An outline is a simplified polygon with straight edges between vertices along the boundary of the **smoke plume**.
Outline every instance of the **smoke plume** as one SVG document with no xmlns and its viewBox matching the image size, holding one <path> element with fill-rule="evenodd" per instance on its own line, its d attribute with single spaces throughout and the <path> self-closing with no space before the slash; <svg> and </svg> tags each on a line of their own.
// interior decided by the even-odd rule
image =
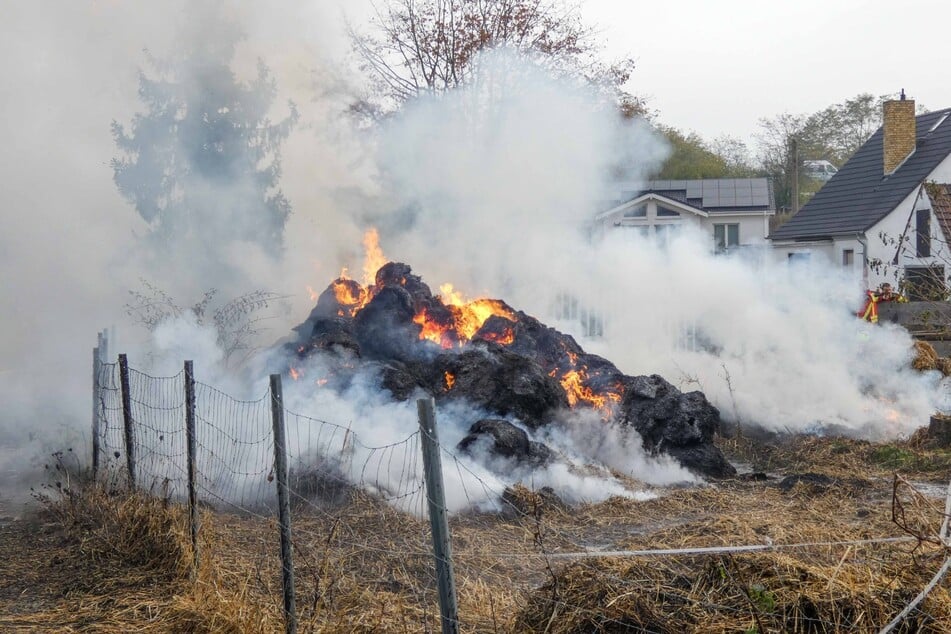
<svg viewBox="0 0 951 634">
<path fill-rule="evenodd" d="M 578 336 L 586 348 L 610 358 L 627 374 L 659 373 L 683 387 L 703 389 L 728 420 L 793 431 L 840 430 L 873 437 L 909 434 L 942 404 L 938 376 L 909 370 L 910 338 L 897 327 L 869 327 L 853 318 L 862 292 L 858 282 L 817 261 L 799 270 L 771 263 L 766 250 L 750 260 L 712 256 L 709 238 L 685 232 L 666 247 L 612 233 L 593 239 L 591 220 L 613 196 L 612 181 L 647 179 L 665 156 L 666 146 L 643 122 L 621 120 L 601 96 L 582 85 L 551 79 L 531 61 L 501 50 L 487 55 L 470 85 L 437 98 L 420 98 L 369 132 L 351 125 L 343 111 L 361 83 L 341 60 L 346 46 L 341 16 L 335 10 L 211 2 L 158 4 L 34 2 L 8 6 L 0 49 L 6 127 L 0 160 L 6 179 L 0 194 L 0 277 L 4 282 L 0 347 L 0 462 L 9 465 L 5 484 L 41 465 L 46 453 L 67 443 L 85 456 L 89 443 L 91 349 L 97 331 L 114 324 L 121 335 L 112 350 L 129 352 L 133 365 L 173 373 L 183 358 L 195 358 L 202 378 L 235 393 L 259 393 L 266 360 L 252 359 L 240 377 L 226 365 L 214 334 L 186 314 L 148 334 L 124 314 L 129 292 L 147 279 L 187 308 L 213 287 L 228 297 L 262 288 L 287 297 L 261 314 L 267 327 L 254 343 L 266 348 L 304 320 L 313 303 L 306 287 L 319 290 L 345 266 L 360 270 L 362 232 L 375 224 L 389 259 L 407 261 L 432 287 L 448 281 L 468 295 L 492 295 Z M 231 36 L 213 22 L 223 17 L 247 35 L 237 45 L 233 69 L 240 80 L 253 79 L 259 59 L 269 66 L 276 82 L 273 121 L 285 116 L 288 99 L 298 104 L 300 121 L 283 146 L 280 187 L 292 205 L 280 258 L 271 257 L 245 240 L 203 246 L 216 258 L 158 258 L 143 245 L 144 223 L 115 189 L 110 162 L 118 153 L 108 127 L 113 119 L 126 124 L 144 107 L 136 94 L 145 48 L 158 59 L 195 39 Z M 403 436 L 416 427 L 412 407 L 391 403 L 369 376 L 358 391 L 334 395 L 294 388 L 295 406 L 360 430 L 368 445 Z M 671 465 L 642 456 L 635 441 L 603 442 L 618 431 L 578 421 L 544 439 L 577 461 L 588 459 L 660 484 L 688 478 Z M 587 338 L 585 330 L 558 310 L 557 298 L 570 295 L 603 319 L 603 337 Z M 591 482 L 565 472 L 535 476 L 583 498 L 593 496 Z M 474 412 L 446 412 L 446 446 L 460 438 Z M 225 181 L 211 198 L 228 207 L 242 195 Z"/>
</svg>

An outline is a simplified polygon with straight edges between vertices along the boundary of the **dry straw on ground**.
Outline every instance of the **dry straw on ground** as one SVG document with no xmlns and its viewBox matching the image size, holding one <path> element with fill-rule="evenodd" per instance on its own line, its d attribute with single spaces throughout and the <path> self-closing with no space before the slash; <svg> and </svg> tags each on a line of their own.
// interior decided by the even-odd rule
<svg viewBox="0 0 951 634">
<path fill-rule="evenodd" d="M 731 455 L 766 473 L 711 485 L 667 490 L 648 502 L 622 498 L 567 508 L 546 492 L 516 486 L 507 495 L 506 513 L 467 512 L 450 519 L 460 614 L 465 632 L 874 632 L 896 615 L 931 578 L 947 551 L 927 538 L 941 526 L 942 503 L 915 492 L 922 480 L 946 479 L 951 458 L 947 452 L 911 442 L 887 445 L 842 439 L 799 438 L 778 441 L 734 439 L 723 444 Z M 149 496 L 110 493 L 96 486 L 56 495 L 34 525 L 8 544 L 12 526 L 0 531 L 0 557 L 7 559 L 0 584 L 0 630 L 9 631 L 271 632 L 283 630 L 276 520 L 265 515 L 202 511 L 200 570 L 193 572 L 186 513 L 180 505 Z M 427 520 L 401 512 L 365 493 L 353 492 L 344 503 L 324 507 L 315 500 L 296 506 L 293 527 L 300 632 L 423 632 L 440 630 Z M 951 618 L 951 599 L 946 582 L 935 589 L 898 631 L 943 632 Z M 762 552 L 565 558 L 568 553 L 669 548 L 689 549 L 768 543 L 779 547 Z M 892 537 L 910 538 L 901 542 L 857 542 Z"/>
</svg>

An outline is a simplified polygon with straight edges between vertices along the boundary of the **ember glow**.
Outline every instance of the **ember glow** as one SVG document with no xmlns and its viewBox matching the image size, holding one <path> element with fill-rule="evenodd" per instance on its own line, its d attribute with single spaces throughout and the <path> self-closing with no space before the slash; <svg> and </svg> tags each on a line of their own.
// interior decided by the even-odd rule
<svg viewBox="0 0 951 634">
<path fill-rule="evenodd" d="M 295 381 L 299 379 L 301 375 L 300 371 L 293 367 L 289 368 L 289 372 L 293 380 L 295 380 Z"/>
<path fill-rule="evenodd" d="M 512 344 L 514 341 L 514 329 L 510 327 L 505 327 L 501 332 L 487 331 L 480 334 L 480 337 L 486 340 L 505 346 Z"/>
</svg>

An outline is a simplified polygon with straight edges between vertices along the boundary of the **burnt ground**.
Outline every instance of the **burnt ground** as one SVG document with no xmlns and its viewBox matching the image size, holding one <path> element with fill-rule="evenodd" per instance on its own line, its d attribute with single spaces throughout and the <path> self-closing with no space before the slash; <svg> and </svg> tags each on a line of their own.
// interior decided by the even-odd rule
<svg viewBox="0 0 951 634">
<path fill-rule="evenodd" d="M 579 620 L 579 614 L 611 614 L 654 576 L 681 562 L 686 571 L 704 569 L 705 562 L 662 559 L 615 580 L 614 557 L 579 563 L 540 556 L 569 552 L 838 541 L 926 534 L 938 524 L 951 467 L 951 450 L 931 447 L 920 437 L 902 443 L 880 444 L 837 438 L 792 437 L 752 440 L 719 438 L 720 447 L 740 469 L 738 477 L 706 486 L 660 490 L 652 501 L 621 499 L 566 509 L 526 489 L 513 491 L 511 501 L 523 514 L 464 513 L 451 519 L 460 611 L 468 632 L 534 631 L 534 617 L 553 618 L 551 631 L 622 631 Z M 125 560 L 134 549 L 109 537 L 124 528 L 120 523 L 97 533 L 94 522 L 83 516 L 35 510 L 19 518 L 0 521 L 0 631 L 280 631 L 278 552 L 273 518 L 204 512 L 202 550 L 206 563 L 196 584 L 165 569 L 182 553 L 164 553 L 159 561 Z M 438 631 L 427 521 L 399 513 L 367 497 L 332 512 L 302 513 L 295 517 L 295 552 L 302 631 Z M 838 594 L 835 616 L 864 613 L 872 622 L 835 631 L 873 631 L 928 581 L 941 560 L 925 547 L 905 543 L 874 547 L 822 548 L 777 553 L 769 565 L 769 604 L 778 613 L 790 584 L 795 585 L 799 604 L 808 592 L 808 574 L 819 576 L 822 596 Z M 916 623 L 918 631 L 945 631 L 930 624 L 951 605 L 946 581 Z M 682 608 L 670 631 L 704 631 L 686 615 L 691 609 L 702 611 L 729 604 L 729 597 L 719 596 Z M 547 595 L 553 573 L 559 576 L 560 601 L 573 609 L 547 614 L 537 603 Z M 746 629 L 754 617 L 768 624 L 769 613 L 751 614 L 745 597 L 733 618 Z M 160 537 L 179 536 L 175 518 L 155 523 Z M 893 494 L 897 491 L 905 513 L 904 528 L 893 521 Z M 106 515 L 125 518 L 129 509 L 112 510 L 113 499 L 98 500 Z M 851 612 L 842 607 L 852 593 L 865 604 Z M 151 534 L 150 548 L 173 549 L 175 542 L 161 543 Z M 736 574 L 751 574 L 739 555 L 734 559 Z M 583 578 L 593 591 L 572 594 Z M 139 513 L 131 532 L 146 532 Z M 779 572 L 789 568 L 798 572 L 788 581 Z M 151 514 L 166 512 L 161 505 L 152 505 Z M 859 579 L 863 587 L 841 586 Z"/>
</svg>

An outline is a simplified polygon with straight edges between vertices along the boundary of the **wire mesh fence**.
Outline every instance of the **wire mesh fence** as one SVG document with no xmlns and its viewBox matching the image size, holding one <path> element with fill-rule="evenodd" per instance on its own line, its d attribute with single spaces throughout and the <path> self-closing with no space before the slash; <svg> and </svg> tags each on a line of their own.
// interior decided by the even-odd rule
<svg viewBox="0 0 951 634">
<path fill-rule="evenodd" d="M 706 541 L 630 542 L 625 550 L 598 550 L 584 536 L 591 520 L 546 498 L 543 491 L 515 490 L 447 447 L 440 447 L 444 475 L 465 498 L 468 511 L 453 518 L 453 562 L 458 573 L 462 620 L 480 618 L 484 629 L 518 611 L 515 628 L 535 632 L 558 620 L 560 631 L 612 631 L 671 632 L 665 623 L 695 620 L 698 628 L 735 626 L 752 631 L 874 632 L 899 614 L 894 606 L 908 606 L 901 631 L 941 631 L 946 606 L 927 599 L 912 601 L 925 584 L 908 572 L 913 559 L 934 574 L 941 572 L 944 556 L 908 553 L 921 540 L 911 535 L 767 544 L 717 541 L 713 530 Z M 296 572 L 297 612 L 303 622 L 326 622 L 332 612 L 339 624 L 355 618 L 361 602 L 340 597 L 362 596 L 364 604 L 382 596 L 395 600 L 414 615 L 407 630 L 438 630 L 437 581 L 427 509 L 429 502 L 423 470 L 420 432 L 386 445 L 369 445 L 349 426 L 283 409 Z M 195 382 L 195 486 L 199 502 L 226 512 L 221 524 L 231 543 L 253 561 L 262 594 L 280 594 L 275 447 L 270 390 L 253 400 L 240 400 L 205 383 Z M 127 438 L 135 445 L 134 479 L 139 489 L 184 503 L 188 497 L 185 373 L 161 378 L 130 368 L 128 374 L 128 412 L 124 411 L 119 363 L 100 363 L 97 370 L 95 411 L 99 419 L 100 479 L 121 486 L 128 484 Z M 487 586 L 507 587 L 516 599 L 495 605 Z M 910 501 L 904 516 L 912 518 Z"/>
</svg>

